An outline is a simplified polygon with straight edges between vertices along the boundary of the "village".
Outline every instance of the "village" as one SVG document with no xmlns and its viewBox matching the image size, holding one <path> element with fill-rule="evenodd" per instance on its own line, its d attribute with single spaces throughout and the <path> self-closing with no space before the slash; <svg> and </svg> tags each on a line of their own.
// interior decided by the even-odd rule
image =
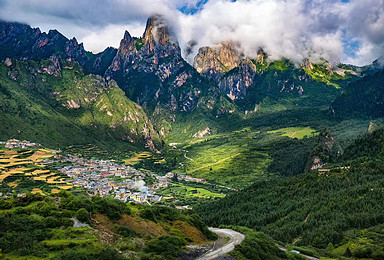
<svg viewBox="0 0 384 260">
<path fill-rule="evenodd" d="M 125 202 L 145 203 L 149 204 L 162 201 L 164 197 L 156 194 L 156 190 L 168 188 L 172 182 L 176 182 L 183 181 L 207 184 L 206 180 L 191 177 L 186 175 L 178 174 L 170 172 L 163 176 L 158 174 L 145 172 L 138 170 L 131 166 L 120 164 L 110 160 L 105 160 L 89 159 L 68 154 L 62 154 L 61 151 L 47 150 L 42 149 L 41 145 L 27 141 L 20 141 L 15 139 L 11 139 L 5 142 L 0 141 L 0 145 L 8 150 L 18 149 L 22 150 L 24 154 L 30 151 L 23 151 L 36 149 L 38 156 L 43 158 L 38 160 L 38 167 L 55 167 L 54 172 L 58 172 L 67 177 L 61 178 L 55 173 L 49 173 L 49 170 L 37 170 L 32 173 L 25 173 L 26 177 L 30 175 L 35 179 L 45 181 L 51 185 L 57 185 L 61 189 L 69 190 L 75 188 L 81 189 L 86 192 L 89 196 L 112 197 Z M 17 168 L 19 172 L 25 168 Z M 53 188 L 53 191 L 58 192 L 57 188 Z M 35 177 L 35 172 L 40 172 Z M 4 174 L 4 178 L 8 177 Z M 46 178 L 54 178 L 51 180 Z"/>
<path fill-rule="evenodd" d="M 163 197 L 156 194 L 156 190 L 168 187 L 171 182 L 177 178 L 177 181 L 188 181 L 193 182 L 206 183 L 205 180 L 194 178 L 184 175 L 180 175 L 172 173 L 168 173 L 164 176 L 153 174 L 144 173 L 130 166 L 120 165 L 115 162 L 107 160 L 99 160 L 87 159 L 70 155 L 65 156 L 57 155 L 52 159 L 47 159 L 41 162 L 43 164 L 51 164 L 55 163 L 66 164 L 69 166 L 59 167 L 58 171 L 69 177 L 65 182 L 76 187 L 80 187 L 85 189 L 88 195 L 104 197 L 111 196 L 116 199 L 126 202 L 145 203 L 149 204 L 162 201 Z M 154 181 L 149 186 L 145 181 L 146 177 L 151 177 Z"/>
</svg>

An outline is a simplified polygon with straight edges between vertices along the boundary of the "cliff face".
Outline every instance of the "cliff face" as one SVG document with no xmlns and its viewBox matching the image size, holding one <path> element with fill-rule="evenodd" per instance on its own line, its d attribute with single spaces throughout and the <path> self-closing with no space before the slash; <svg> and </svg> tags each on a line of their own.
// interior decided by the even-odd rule
<svg viewBox="0 0 384 260">
<path fill-rule="evenodd" d="M 230 99 L 234 100 L 238 99 L 242 99 L 246 96 L 247 90 L 254 82 L 255 77 L 257 72 L 255 64 L 249 59 L 244 59 L 235 70 L 234 73 L 229 73 L 221 78 L 218 83 L 220 90 L 227 95 Z"/>
<path fill-rule="evenodd" d="M 221 92 L 227 95 L 230 99 L 235 100 L 244 98 L 247 92 L 247 88 L 252 85 L 257 71 L 256 66 L 250 59 L 244 57 L 240 50 L 240 47 L 233 42 L 223 42 L 212 47 L 201 47 L 198 53 L 194 60 L 194 68 L 201 74 L 217 83 Z M 265 55 L 260 49 L 256 63 L 263 64 L 265 63 Z"/>
<path fill-rule="evenodd" d="M 164 18 L 160 16 L 154 16 L 148 19 L 145 31 L 141 38 L 134 38 L 126 31 L 117 53 L 111 65 L 106 72 L 105 76 L 107 80 L 114 79 L 132 100 L 144 107 L 155 109 L 154 108 L 159 105 L 167 108 L 172 112 L 181 111 L 190 111 L 196 109 L 199 105 L 204 106 L 205 102 L 202 103 L 202 97 L 209 95 L 209 99 L 215 99 L 219 96 L 219 92 L 215 86 L 202 77 L 188 64 L 183 60 L 178 42 L 173 35 Z"/>
<path fill-rule="evenodd" d="M 239 66 L 241 62 L 243 56 L 238 49 L 238 47 L 232 42 L 223 42 L 212 47 L 204 47 L 200 48 L 198 53 L 194 60 L 194 68 L 200 73 L 214 79 L 216 82 L 224 74 L 229 71 Z"/>
</svg>

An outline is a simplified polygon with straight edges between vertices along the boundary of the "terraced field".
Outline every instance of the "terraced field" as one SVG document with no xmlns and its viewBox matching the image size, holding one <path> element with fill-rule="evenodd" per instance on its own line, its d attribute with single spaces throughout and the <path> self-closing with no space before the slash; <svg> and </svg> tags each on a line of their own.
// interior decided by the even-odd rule
<svg viewBox="0 0 384 260">
<path fill-rule="evenodd" d="M 50 188 L 44 190 L 56 191 L 61 190 L 68 190 L 73 188 L 73 186 L 67 184 L 63 178 L 59 174 L 48 169 L 46 165 L 41 164 L 42 160 L 51 158 L 55 155 L 54 151 L 46 149 L 32 149 L 27 151 L 15 149 L 7 149 L 3 148 L 0 152 L 0 185 L 6 185 L 12 188 L 17 188 L 21 182 L 25 180 L 36 181 L 49 185 Z M 44 192 L 39 188 L 35 187 L 28 190 L 34 193 L 39 193 L 44 194 Z"/>
<path fill-rule="evenodd" d="M 149 152 L 143 152 L 139 154 L 138 154 L 135 156 L 128 159 L 124 161 L 125 164 L 130 165 L 134 165 L 145 159 L 151 158 L 152 156 L 153 155 Z"/>
</svg>

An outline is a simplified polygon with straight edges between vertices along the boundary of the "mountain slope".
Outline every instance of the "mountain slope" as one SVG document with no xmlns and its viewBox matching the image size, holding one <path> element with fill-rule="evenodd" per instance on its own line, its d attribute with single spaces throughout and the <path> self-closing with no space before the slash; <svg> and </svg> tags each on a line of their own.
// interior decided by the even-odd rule
<svg viewBox="0 0 384 260">
<path fill-rule="evenodd" d="M 102 143 L 119 140 L 123 144 L 122 140 L 144 144 L 155 150 L 153 143 L 159 142 L 158 137 L 145 113 L 140 107 L 129 100 L 113 81 L 108 82 L 99 76 L 90 75 L 86 76 L 77 62 L 72 60 L 59 60 L 56 56 L 52 56 L 50 60 L 32 61 L 24 61 L 8 60 L 0 65 L 0 104 L 1 122 L 0 133 L 4 140 L 12 136 L 22 139 L 27 138 L 40 143 L 62 147 L 66 145 L 78 143 Z"/>
<path fill-rule="evenodd" d="M 228 41 L 211 47 L 204 47 L 200 49 L 194 61 L 194 67 L 201 74 L 217 83 L 221 91 L 243 108 L 247 110 L 258 110 L 257 106 L 267 98 L 275 100 L 286 99 L 291 99 L 291 103 L 299 103 L 305 106 L 316 106 L 329 104 L 340 92 L 338 89 L 339 85 L 344 86 L 346 82 L 355 80 L 357 75 L 357 68 L 350 66 L 343 65 L 333 68 L 325 61 L 321 61 L 314 65 L 307 59 L 300 65 L 285 59 L 277 61 L 272 61 L 268 60 L 268 55 L 260 48 L 256 58 L 252 60 L 244 56 L 237 45 Z"/>
<path fill-rule="evenodd" d="M 209 225 L 232 224 L 247 226 L 266 233 L 280 241 L 302 245 L 310 245 L 316 248 L 325 249 L 330 243 L 329 253 L 343 255 L 349 246 L 352 253 L 356 257 L 366 246 L 364 241 L 360 241 L 354 248 L 348 239 L 355 230 L 363 230 L 377 226 L 377 230 L 384 224 L 383 191 L 384 179 L 382 175 L 382 169 L 384 162 L 382 158 L 384 131 L 381 129 L 365 136 L 346 149 L 345 156 L 341 157 L 337 164 L 327 166 L 326 168 L 289 178 L 281 178 L 269 181 L 258 181 L 248 188 L 228 196 L 218 201 L 201 205 L 198 210 Z M 370 237 L 371 252 L 366 251 L 366 257 L 370 258 L 383 250 L 381 239 L 382 235 Z"/>
<path fill-rule="evenodd" d="M 350 84 L 345 90 L 331 105 L 334 115 L 341 118 L 358 117 L 372 118 L 383 117 L 384 115 L 384 69 L 371 75 L 368 75 L 358 81 Z"/>
<path fill-rule="evenodd" d="M 206 226 L 197 215 L 190 211 L 182 211 L 167 207 L 130 204 L 126 204 L 118 200 L 106 199 L 98 197 L 88 198 L 62 192 L 56 195 L 43 197 L 39 194 L 24 194 L 24 196 L 0 199 L 0 246 L 2 250 L 0 256 L 13 259 L 17 258 L 40 259 L 155 259 L 163 260 L 174 259 L 189 245 L 207 244 L 216 237 Z"/>
</svg>

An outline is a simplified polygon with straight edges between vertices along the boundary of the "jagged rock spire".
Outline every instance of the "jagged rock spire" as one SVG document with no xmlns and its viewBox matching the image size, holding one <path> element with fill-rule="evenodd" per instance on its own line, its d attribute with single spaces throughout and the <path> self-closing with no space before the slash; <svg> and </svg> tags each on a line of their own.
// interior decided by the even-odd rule
<svg viewBox="0 0 384 260">
<path fill-rule="evenodd" d="M 151 49 L 152 49 L 157 45 L 164 45 L 172 40 L 175 42 L 178 42 L 173 38 L 175 37 L 171 37 L 171 31 L 164 17 L 160 15 L 155 15 L 150 17 L 147 21 L 145 32 L 144 31 L 143 38 L 144 44 L 148 44 L 151 45 Z"/>
</svg>

